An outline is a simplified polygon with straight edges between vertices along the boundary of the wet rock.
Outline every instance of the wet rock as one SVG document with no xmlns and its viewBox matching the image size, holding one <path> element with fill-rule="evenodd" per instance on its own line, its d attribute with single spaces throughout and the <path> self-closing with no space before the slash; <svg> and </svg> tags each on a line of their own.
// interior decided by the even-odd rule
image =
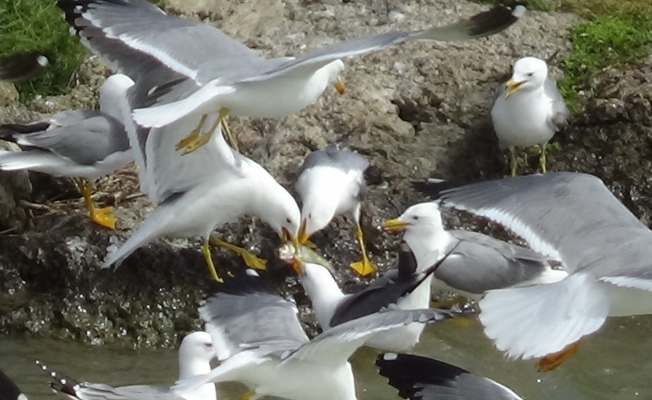
<svg viewBox="0 0 652 400">
<path fill-rule="evenodd" d="M 494 91 L 515 60 L 527 54 L 546 58 L 556 51 L 568 49 L 567 29 L 579 20 L 573 15 L 529 12 L 521 23 L 497 36 L 461 43 L 410 43 L 346 61 L 347 92 L 343 96 L 329 90 L 314 104 L 297 115 L 279 119 L 231 119 L 231 127 L 239 136 L 243 152 L 269 169 L 282 183 L 291 188 L 298 167 L 309 151 L 335 141 L 346 143 L 370 159 L 372 166 L 367 173 L 371 192 L 362 218 L 371 257 L 383 271 L 393 265 L 398 238 L 382 235 L 377 228 L 382 219 L 399 215 L 408 205 L 425 200 L 410 188 L 410 181 L 431 177 L 469 181 L 501 177 L 508 171 L 487 117 Z M 167 346 L 175 343 L 175 336 L 199 327 L 196 307 L 212 284 L 195 240 L 159 240 L 133 254 L 115 272 L 99 268 L 109 246 L 125 240 L 153 207 L 138 192 L 133 169 L 100 181 L 97 201 L 114 205 L 120 220 L 118 232 L 109 232 L 91 224 L 76 194 L 48 204 L 48 210 L 33 210 L 32 228 L 0 236 L 0 332 L 71 338 L 91 343 Z M 456 0 L 391 3 L 376 1 L 247 1 L 205 0 L 197 2 L 170 0 L 167 12 L 182 13 L 215 25 L 269 57 L 295 55 L 311 48 L 347 38 L 399 29 L 408 30 L 425 28 L 435 21 L 442 24 L 481 11 L 485 6 Z M 602 177 L 633 212 L 649 223 L 651 143 L 650 60 L 629 65 L 625 70 L 608 70 L 596 78 L 586 98 L 586 113 L 554 139 L 562 148 L 549 151 L 549 170 L 585 171 Z M 273 258 L 278 239 L 271 229 L 247 218 L 217 231 L 223 239 L 249 247 L 252 251 L 270 260 L 266 274 L 279 290 L 302 305 L 309 303 L 285 266 Z M 338 282 L 349 291 L 366 283 L 353 276 L 347 266 L 359 258 L 352 222 L 340 217 L 330 227 L 312 237 L 315 244 L 339 269 Z M 96 88 L 107 70 L 82 69 L 72 95 L 42 100 L 27 108 L 13 104 L 1 110 L 10 121 L 72 107 L 94 107 Z M 469 226 L 507 238 L 505 232 L 481 221 L 471 221 L 463 215 L 446 213 L 451 226 Z M 241 260 L 222 250 L 213 251 L 219 271 L 242 267 Z M 309 308 L 301 307 L 303 319 L 312 327 Z"/>
</svg>

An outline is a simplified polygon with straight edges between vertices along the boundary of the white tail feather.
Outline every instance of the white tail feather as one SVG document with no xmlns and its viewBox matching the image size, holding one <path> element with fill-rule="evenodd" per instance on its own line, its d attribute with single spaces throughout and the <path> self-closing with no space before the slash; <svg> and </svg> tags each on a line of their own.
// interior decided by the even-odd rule
<svg viewBox="0 0 652 400">
<path fill-rule="evenodd" d="M 485 334 L 494 341 L 499 350 L 507 352 L 508 357 L 525 359 L 542 357 L 562 350 L 568 345 L 575 342 L 584 336 L 594 332 L 602 326 L 608 314 L 610 305 L 608 295 L 604 287 L 586 274 L 579 273 L 555 283 L 518 288 L 513 288 L 490 291 L 479 303 L 481 310 L 479 318 L 485 328 Z"/>
<path fill-rule="evenodd" d="M 59 157 L 52 154 L 48 154 L 40 152 L 36 153 L 27 151 L 28 152 L 22 152 L 0 151 L 0 169 L 7 171 L 11 171 L 28 169 L 50 173 L 55 172 L 69 165 L 66 161 Z"/>
</svg>

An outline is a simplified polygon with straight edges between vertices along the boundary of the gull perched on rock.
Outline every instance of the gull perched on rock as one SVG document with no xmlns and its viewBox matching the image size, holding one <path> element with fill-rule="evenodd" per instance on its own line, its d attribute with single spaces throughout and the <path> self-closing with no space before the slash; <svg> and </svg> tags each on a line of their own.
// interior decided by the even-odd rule
<svg viewBox="0 0 652 400">
<path fill-rule="evenodd" d="M 353 216 L 356 226 L 356 235 L 362 254 L 362 260 L 351 264 L 351 268 L 361 276 L 367 276 L 376 271 L 376 267 L 370 262 L 366 253 L 362 228 L 360 223 L 362 202 L 367 191 L 364 173 L 370 164 L 363 156 L 347 148 L 342 148 L 337 144 L 332 144 L 325 148 L 311 152 L 305 160 L 300 169 L 295 188 L 300 197 L 302 203 L 301 216 L 302 220 L 299 233 L 299 243 L 305 243 L 312 234 L 326 227 L 335 216 L 349 213 Z"/>
<path fill-rule="evenodd" d="M 501 224 L 523 238 L 534 250 L 561 261 L 569 277 L 555 283 L 503 289 L 489 292 L 479 303 L 481 310 L 479 318 L 485 328 L 485 334 L 492 339 L 499 350 L 507 352 L 508 357 L 526 359 L 544 357 L 538 365 L 544 370 L 553 369 L 574 353 L 581 338 L 597 331 L 609 317 L 652 314 L 652 232 L 615 197 L 598 177 L 586 174 L 566 172 L 524 176 L 484 182 L 441 191 L 439 183 L 421 187 L 423 192 L 438 198 L 445 205 L 479 215 Z"/>
<path fill-rule="evenodd" d="M 376 362 L 381 376 L 388 378 L 390 385 L 398 389 L 400 398 L 414 400 L 523 400 L 510 389 L 490 379 L 475 375 L 464 369 L 436 360 L 415 355 L 386 353 L 378 356 Z"/>
<path fill-rule="evenodd" d="M 508 148 L 510 155 L 510 170 L 511 176 L 515 176 L 517 163 L 516 159 L 515 148 L 539 145 L 541 149 L 539 164 L 542 172 L 546 173 L 546 163 L 545 152 L 547 143 L 556 133 L 567 125 L 570 113 L 557 87 L 556 81 L 548 76 L 548 67 L 545 61 L 534 57 L 520 58 L 514 65 L 512 78 L 497 88 L 493 106 L 491 112 L 491 118 L 501 148 Z"/>
<path fill-rule="evenodd" d="M 254 271 L 249 270 L 232 277 L 226 275 L 224 284 L 217 286 L 218 292 L 208 297 L 199 307 L 199 313 L 212 337 L 221 364 L 208 374 L 178 382 L 176 388 L 181 391 L 194 388 L 212 382 L 239 381 L 251 389 L 240 399 L 258 399 L 265 396 L 273 396 L 293 400 L 356 400 L 354 376 L 348 359 L 368 338 L 377 333 L 416 322 L 425 323 L 438 321 L 452 317 L 454 313 L 436 310 L 387 310 L 350 321 L 326 331 L 312 340 L 308 339 L 299 322 L 295 305 L 274 294 Z"/>
<path fill-rule="evenodd" d="M 58 374 L 38 360 L 37 365 L 51 377 L 53 381 L 50 385 L 56 391 L 66 395 L 74 400 L 212 400 L 217 400 L 215 385 L 211 384 L 203 385 L 191 391 L 178 391 L 173 388 L 165 387 L 142 385 L 125 386 L 116 388 L 100 383 L 80 382 Z M 211 371 L 210 361 L 215 359 L 216 354 L 211 337 L 207 332 L 194 332 L 184 338 L 179 349 L 179 379 L 187 379 L 205 374 Z"/>
<path fill-rule="evenodd" d="M 133 85 L 133 81 L 125 75 L 116 74 L 108 78 L 100 88 L 100 110 L 77 110 L 58 113 L 44 120 L 25 125 L 11 124 L 0 125 L 0 139 L 16 143 L 24 150 L 20 152 L 0 151 L 0 169 L 7 171 L 20 170 L 31 170 L 58 176 L 73 177 L 83 197 L 91 218 L 95 223 L 111 229 L 115 228 L 116 218 L 110 214 L 112 207 L 96 208 L 91 198 L 95 180 L 127 165 L 133 158 L 119 105 L 125 97 L 128 89 Z"/>
<path fill-rule="evenodd" d="M 373 36 L 361 37 L 322 47 L 296 57 L 262 58 L 258 53 L 214 27 L 199 22 L 168 15 L 158 8 L 144 0 L 58 0 L 58 6 L 65 11 L 66 21 L 73 26 L 85 46 L 108 61 L 113 69 L 131 76 L 137 83 L 137 92 L 147 100 L 143 106 L 133 111 L 134 120 L 141 126 L 157 128 L 167 125 L 183 117 L 192 115 L 197 117 L 197 124 L 186 132 L 183 139 L 175 143 L 177 149 L 192 152 L 204 145 L 227 115 L 276 118 L 293 114 L 315 102 L 329 84 L 334 82 L 339 91 L 344 89 L 339 77 L 345 66 L 341 59 L 376 51 L 391 45 L 415 40 L 458 41 L 495 34 L 514 24 L 526 9 L 520 5 L 512 9 L 500 6 L 455 23 L 419 31 L 385 33 Z M 210 114 L 220 114 L 207 131 L 202 131 Z"/>
<path fill-rule="evenodd" d="M 22 52 L 1 56 L 0 57 L 0 81 L 3 81 L 17 83 L 27 79 L 33 76 L 39 71 L 49 65 L 49 59 L 39 51 L 31 51 L 29 52 Z"/>
<path fill-rule="evenodd" d="M 416 259 L 408 246 L 403 242 L 399 255 L 398 266 L 357 293 L 346 294 L 342 292 L 330 271 L 320 264 L 305 262 L 297 256 L 287 260 L 295 270 L 306 293 L 311 300 L 317 321 L 322 329 L 326 330 L 358 318 L 376 313 L 385 308 L 395 306 L 401 309 L 419 309 L 428 308 L 430 303 L 430 289 L 432 274 L 437 265 L 423 272 L 417 271 Z M 417 343 L 425 325 L 416 323 L 376 334 L 366 341 L 365 345 L 387 351 L 407 351 Z"/>
<path fill-rule="evenodd" d="M 439 262 L 439 266 L 434 270 L 433 288 L 440 290 L 450 291 L 473 300 L 478 300 L 488 291 L 501 288 L 555 282 L 567 277 L 567 273 L 562 270 L 552 269 L 548 258 L 530 249 L 502 241 L 480 233 L 463 230 L 444 230 L 439 206 L 432 201 L 411 206 L 398 218 L 385 221 L 381 227 L 386 231 L 405 231 L 403 239 L 412 250 L 417 260 L 418 270 L 423 271 Z"/>
</svg>

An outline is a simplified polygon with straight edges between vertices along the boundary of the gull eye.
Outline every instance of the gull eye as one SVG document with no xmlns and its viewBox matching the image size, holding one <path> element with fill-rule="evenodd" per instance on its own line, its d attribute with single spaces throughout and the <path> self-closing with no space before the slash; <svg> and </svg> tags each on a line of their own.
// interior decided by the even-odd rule
<svg viewBox="0 0 652 400">
<path fill-rule="evenodd" d="M 286 218 L 286 223 L 291 224 L 291 219 L 290 218 Z"/>
<path fill-rule="evenodd" d="M 535 74 L 532 72 L 528 73 L 526 75 L 527 77 L 531 77 Z"/>
<path fill-rule="evenodd" d="M 212 347 L 213 347 L 211 343 L 204 343 L 204 346 L 208 349 L 212 349 Z"/>
<path fill-rule="evenodd" d="M 416 221 L 419 220 L 419 216 L 413 216 L 412 219 Z"/>
</svg>

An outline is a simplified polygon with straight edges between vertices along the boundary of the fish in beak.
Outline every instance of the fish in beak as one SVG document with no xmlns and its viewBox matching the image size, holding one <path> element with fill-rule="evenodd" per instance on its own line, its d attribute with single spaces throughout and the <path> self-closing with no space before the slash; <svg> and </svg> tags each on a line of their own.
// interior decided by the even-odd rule
<svg viewBox="0 0 652 400">
<path fill-rule="evenodd" d="M 286 228 L 282 228 L 281 239 L 282 243 L 292 242 L 293 245 L 295 250 L 299 249 L 300 243 L 299 238 L 297 237 L 293 237 Z"/>
<path fill-rule="evenodd" d="M 506 89 L 505 94 L 505 98 L 509 97 L 513 94 L 521 87 L 524 82 L 525 81 L 517 82 L 513 80 L 515 79 L 509 79 L 505 84 Z"/>
<path fill-rule="evenodd" d="M 334 85 L 335 88 L 340 95 L 344 93 L 346 88 L 344 80 L 342 78 L 338 77 L 335 82 Z"/>
<path fill-rule="evenodd" d="M 400 220 L 399 218 L 393 218 L 395 219 L 390 219 L 383 222 L 381 226 L 382 230 L 387 233 L 390 232 L 396 232 L 404 230 L 409 224 Z"/>
<path fill-rule="evenodd" d="M 303 275 L 303 271 L 302 266 L 303 262 L 297 257 L 293 257 L 293 258 L 288 261 L 288 262 L 293 269 L 296 273 L 299 276 Z"/>
</svg>

